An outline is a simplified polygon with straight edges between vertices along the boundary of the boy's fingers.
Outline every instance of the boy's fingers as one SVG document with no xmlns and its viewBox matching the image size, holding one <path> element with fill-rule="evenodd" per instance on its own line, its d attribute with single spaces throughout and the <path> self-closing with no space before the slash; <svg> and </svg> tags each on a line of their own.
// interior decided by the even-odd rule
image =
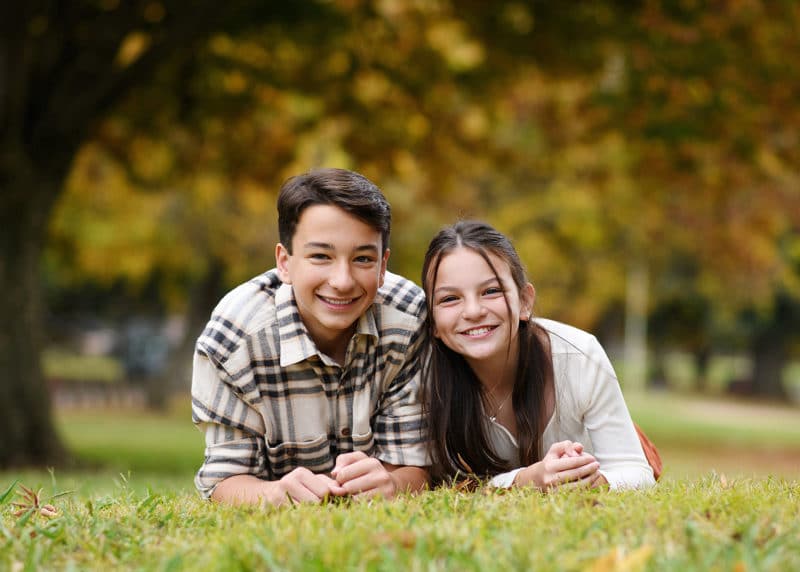
<svg viewBox="0 0 800 572">
<path fill-rule="evenodd" d="M 302 482 L 298 480 L 291 479 L 284 483 L 284 488 L 289 497 L 295 501 L 300 502 L 319 502 L 322 497 L 309 488 Z"/>
<path fill-rule="evenodd" d="M 317 498 L 321 499 L 330 494 L 344 494 L 345 491 L 332 479 L 324 475 L 314 475 L 313 477 L 303 481 L 303 485 L 314 494 Z"/>
<path fill-rule="evenodd" d="M 281 479 L 282 489 L 294 500 L 300 502 L 319 502 L 326 496 L 330 494 L 337 495 L 342 495 L 347 493 L 334 480 L 325 475 L 315 474 L 308 470 L 300 468 L 293 471 Z"/>
<path fill-rule="evenodd" d="M 346 465 L 335 469 L 332 474 L 338 484 L 342 485 L 369 473 L 383 468 L 379 460 L 365 456 L 362 458 L 354 460 Z M 353 492 L 351 489 L 349 492 Z"/>
<path fill-rule="evenodd" d="M 336 459 L 335 466 L 331 473 L 335 478 L 340 470 L 345 467 L 356 463 L 361 460 L 370 458 L 364 453 L 360 451 L 356 451 L 354 452 L 346 453 L 338 456 Z"/>
</svg>

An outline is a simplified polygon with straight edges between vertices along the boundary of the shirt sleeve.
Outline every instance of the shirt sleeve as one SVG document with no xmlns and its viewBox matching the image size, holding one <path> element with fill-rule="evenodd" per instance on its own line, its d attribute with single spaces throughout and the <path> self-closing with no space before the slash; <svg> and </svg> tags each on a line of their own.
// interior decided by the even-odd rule
<svg viewBox="0 0 800 572">
<path fill-rule="evenodd" d="M 655 484 L 652 469 L 646 459 L 612 366 L 600 344 L 595 340 L 597 356 L 587 362 L 583 378 L 580 383 L 582 396 L 584 403 L 583 422 L 592 442 L 593 454 L 600 464 L 600 472 L 606 479 L 612 489 L 649 487 Z"/>
<path fill-rule="evenodd" d="M 510 471 L 502 473 L 496 475 L 489 481 L 489 485 L 498 488 L 510 488 L 513 484 L 514 480 L 516 476 L 524 467 L 520 467 Z"/>
<path fill-rule="evenodd" d="M 422 346 L 425 337 L 421 325 L 412 335 L 398 372 L 390 382 L 379 401 L 379 407 L 373 426 L 378 459 L 395 465 L 416 466 L 430 466 L 424 433 L 426 429 L 420 398 Z"/>
<path fill-rule="evenodd" d="M 195 485 L 204 498 L 209 498 L 218 483 L 231 476 L 245 474 L 266 478 L 268 474 L 264 439 L 265 429 L 262 417 L 238 395 L 225 380 L 225 371 L 220 369 L 205 355 L 197 351 L 194 357 L 192 383 L 192 420 L 205 437 L 205 459 L 195 478 Z"/>
</svg>

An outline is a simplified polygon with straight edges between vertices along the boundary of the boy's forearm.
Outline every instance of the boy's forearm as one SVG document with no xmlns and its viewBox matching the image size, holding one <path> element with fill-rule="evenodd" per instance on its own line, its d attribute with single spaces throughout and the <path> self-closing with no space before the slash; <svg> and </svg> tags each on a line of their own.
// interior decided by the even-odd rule
<svg viewBox="0 0 800 572">
<path fill-rule="evenodd" d="M 272 494 L 275 483 L 258 478 L 252 475 L 236 475 L 227 478 L 218 483 L 211 495 L 211 499 L 217 502 L 233 505 L 247 505 L 267 503 L 273 504 Z"/>
<path fill-rule="evenodd" d="M 429 484 L 429 473 L 426 467 L 404 466 L 392 465 L 388 463 L 383 463 L 385 467 L 390 474 L 396 485 L 397 493 L 408 492 L 417 492 L 426 488 Z"/>
</svg>

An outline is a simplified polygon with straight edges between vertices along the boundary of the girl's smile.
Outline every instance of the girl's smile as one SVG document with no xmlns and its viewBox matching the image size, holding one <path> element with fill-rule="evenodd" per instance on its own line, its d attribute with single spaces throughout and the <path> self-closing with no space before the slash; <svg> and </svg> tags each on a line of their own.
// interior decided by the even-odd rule
<svg viewBox="0 0 800 572">
<path fill-rule="evenodd" d="M 496 373 L 501 376 L 509 366 L 514 367 L 508 360 L 514 357 L 520 319 L 528 319 L 533 300 L 533 288 L 530 284 L 521 294 L 514 282 L 508 264 L 494 254 L 488 254 L 489 260 L 496 270 L 497 275 L 480 253 L 468 248 L 460 247 L 443 256 L 439 264 L 432 300 L 434 328 L 434 335 L 453 351 L 463 355 L 476 372 L 486 371 L 488 365 L 490 369 L 499 368 Z"/>
</svg>

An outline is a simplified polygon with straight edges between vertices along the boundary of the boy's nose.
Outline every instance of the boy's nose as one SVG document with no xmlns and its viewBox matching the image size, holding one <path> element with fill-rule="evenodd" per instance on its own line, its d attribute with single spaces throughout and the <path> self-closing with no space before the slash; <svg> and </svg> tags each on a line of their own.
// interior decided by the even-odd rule
<svg viewBox="0 0 800 572">
<path fill-rule="evenodd" d="M 346 263 L 336 264 L 332 270 L 328 281 L 331 286 L 338 290 L 349 290 L 354 285 L 354 281 L 350 265 Z"/>
</svg>

